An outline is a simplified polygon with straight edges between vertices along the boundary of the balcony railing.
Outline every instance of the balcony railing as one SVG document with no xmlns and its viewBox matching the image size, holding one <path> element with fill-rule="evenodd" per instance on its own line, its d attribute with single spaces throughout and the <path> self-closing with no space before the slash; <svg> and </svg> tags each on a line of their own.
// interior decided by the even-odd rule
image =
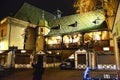
<svg viewBox="0 0 120 80">
<path fill-rule="evenodd" d="M 77 49 L 81 47 L 83 45 L 76 43 L 63 43 L 59 44 L 46 44 L 45 48 L 48 49 Z M 103 47 L 111 45 L 109 44 L 109 40 L 98 40 L 100 41 L 96 41 L 94 42 L 89 44 L 89 46 L 96 47 Z"/>
</svg>

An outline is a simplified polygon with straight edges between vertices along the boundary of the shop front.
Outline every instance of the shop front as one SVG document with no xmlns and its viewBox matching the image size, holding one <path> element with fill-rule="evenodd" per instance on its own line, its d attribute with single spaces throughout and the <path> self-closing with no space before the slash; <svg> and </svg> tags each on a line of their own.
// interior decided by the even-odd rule
<svg viewBox="0 0 120 80">
<path fill-rule="evenodd" d="M 75 54 L 75 68 L 78 69 L 85 69 L 86 67 L 90 67 L 94 69 L 95 67 L 95 57 L 94 53 L 86 50 L 85 49 L 81 50 L 80 49 L 76 51 Z"/>
<path fill-rule="evenodd" d="M 96 61 L 97 66 L 96 64 L 97 69 L 104 69 L 115 70 L 116 69 L 116 65 L 115 62 L 116 64 L 115 60 L 115 56 L 113 48 L 114 49 L 113 47 L 104 47 L 102 48 L 95 48 L 96 58 L 97 63 Z"/>
</svg>

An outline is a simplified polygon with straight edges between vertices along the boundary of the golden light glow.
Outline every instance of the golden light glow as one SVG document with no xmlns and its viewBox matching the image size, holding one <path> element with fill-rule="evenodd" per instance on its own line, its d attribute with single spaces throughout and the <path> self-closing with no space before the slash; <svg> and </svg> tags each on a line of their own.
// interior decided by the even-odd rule
<svg viewBox="0 0 120 80">
<path fill-rule="evenodd" d="M 96 5 L 96 1 L 98 0 L 78 0 L 73 4 L 75 5 L 73 5 L 76 10 L 76 13 L 84 13 L 90 11 L 95 10 Z"/>
<path fill-rule="evenodd" d="M 5 51 L 1 50 L 0 49 L 0 53 L 3 53 Z"/>
<path fill-rule="evenodd" d="M 99 31 L 97 32 L 93 32 L 87 33 L 84 35 L 84 39 L 85 41 L 98 40 L 108 40 L 109 38 L 109 33 L 106 31 Z"/>
<path fill-rule="evenodd" d="M 7 44 L 7 42 L 5 41 L 1 41 L 0 44 L 0 50 L 7 50 L 8 49 Z"/>
<path fill-rule="evenodd" d="M 109 47 L 103 47 L 104 52 L 105 51 L 109 51 Z"/>
<path fill-rule="evenodd" d="M 21 50 L 21 53 L 26 53 L 26 50 Z"/>
<path fill-rule="evenodd" d="M 45 40 L 47 44 L 60 44 L 62 40 L 61 36 L 58 36 L 54 37 L 46 38 Z"/>
<path fill-rule="evenodd" d="M 52 54 L 52 52 L 50 51 L 46 51 L 50 54 Z"/>
<path fill-rule="evenodd" d="M 63 38 L 63 43 L 75 43 L 80 42 L 80 39 L 81 35 L 79 34 L 75 34 L 73 35 L 65 35 Z"/>
<path fill-rule="evenodd" d="M 101 40 L 101 32 L 94 32 L 93 35 L 93 40 Z"/>
<path fill-rule="evenodd" d="M 109 16 L 114 16 L 117 9 L 116 10 L 117 6 L 117 3 L 120 1 L 118 0 L 76 0 L 76 1 L 73 6 L 74 6 L 75 10 L 76 8 L 76 13 L 85 13 L 86 12 L 95 10 L 103 8 L 106 12 L 106 15 Z"/>
<path fill-rule="evenodd" d="M 4 19 L 0 21 L 0 24 L 2 24 L 7 21 L 7 18 L 4 18 Z"/>
<path fill-rule="evenodd" d="M 105 40 L 109 38 L 109 35 L 107 31 L 103 31 L 102 34 L 102 39 Z"/>
<path fill-rule="evenodd" d="M 63 42 L 66 43 L 70 43 L 70 39 L 67 35 L 63 37 Z"/>
</svg>

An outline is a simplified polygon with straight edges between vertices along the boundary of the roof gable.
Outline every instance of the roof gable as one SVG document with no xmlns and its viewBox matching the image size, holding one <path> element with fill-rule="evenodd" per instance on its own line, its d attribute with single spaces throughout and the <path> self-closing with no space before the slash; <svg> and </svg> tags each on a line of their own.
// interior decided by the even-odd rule
<svg viewBox="0 0 120 80">
<path fill-rule="evenodd" d="M 42 18 L 42 14 L 43 10 L 31 5 L 27 3 L 24 3 L 23 5 L 19 10 L 14 17 L 22 20 L 31 22 L 32 23 L 37 25 L 38 24 L 40 19 Z M 49 23 L 53 18 L 54 20 L 54 15 L 46 11 L 44 11 L 45 18 Z"/>
</svg>

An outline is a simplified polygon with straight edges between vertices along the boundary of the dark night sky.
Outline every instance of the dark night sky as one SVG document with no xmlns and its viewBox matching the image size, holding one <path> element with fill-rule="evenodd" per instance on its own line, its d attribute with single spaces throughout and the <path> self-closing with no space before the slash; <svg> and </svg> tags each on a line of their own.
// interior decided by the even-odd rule
<svg viewBox="0 0 120 80">
<path fill-rule="evenodd" d="M 76 0 L 1 0 L 0 5 L 0 20 L 4 18 L 5 17 L 11 15 L 9 16 L 14 16 L 14 15 L 19 9 L 23 4 L 25 2 L 26 2 L 41 9 L 45 9 L 43 10 L 53 13 L 58 9 L 62 11 L 62 16 L 70 15 L 75 13 L 75 11 L 73 7 L 74 1 Z"/>
</svg>

